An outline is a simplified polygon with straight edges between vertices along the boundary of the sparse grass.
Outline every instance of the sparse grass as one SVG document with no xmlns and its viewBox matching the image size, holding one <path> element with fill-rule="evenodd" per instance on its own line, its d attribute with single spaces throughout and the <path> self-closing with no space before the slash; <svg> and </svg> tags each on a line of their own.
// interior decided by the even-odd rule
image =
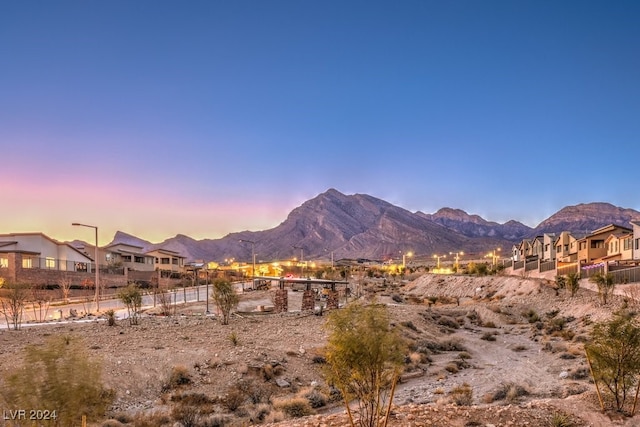
<svg viewBox="0 0 640 427">
<path fill-rule="evenodd" d="M 526 351 L 528 348 L 527 346 L 523 345 L 518 345 L 513 348 L 513 351 L 518 352 Z"/>
<path fill-rule="evenodd" d="M 173 367 L 164 386 L 163 387 L 163 391 L 167 391 L 172 390 L 191 383 L 192 381 L 191 375 L 187 367 L 180 365 Z"/>
<path fill-rule="evenodd" d="M 574 425 L 573 421 L 572 421 L 568 415 L 560 413 L 554 413 L 550 423 L 550 427 L 573 427 Z"/>
<path fill-rule="evenodd" d="M 485 332 L 481 337 L 482 340 L 489 341 L 496 341 L 496 338 L 495 333 L 491 332 Z"/>
<path fill-rule="evenodd" d="M 239 342 L 239 338 L 236 332 L 234 331 L 233 331 L 226 337 L 233 346 L 237 346 Z"/>
<path fill-rule="evenodd" d="M 529 394 L 529 393 L 524 387 L 514 383 L 506 383 L 501 385 L 491 396 L 491 402 L 500 400 L 504 400 L 510 403 L 513 403 L 517 401 L 519 397 L 525 396 Z"/>
</svg>

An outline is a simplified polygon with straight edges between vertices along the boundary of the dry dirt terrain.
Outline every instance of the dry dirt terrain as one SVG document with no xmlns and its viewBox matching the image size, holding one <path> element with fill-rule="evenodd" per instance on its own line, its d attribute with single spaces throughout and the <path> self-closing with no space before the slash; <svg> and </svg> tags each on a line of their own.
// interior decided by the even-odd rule
<svg viewBox="0 0 640 427">
<path fill-rule="evenodd" d="M 557 294 L 550 283 L 525 278 L 496 276 L 480 277 L 424 275 L 402 285 L 386 286 L 376 282 L 362 286 L 362 299 L 387 303 L 395 322 L 412 345 L 402 382 L 398 387 L 388 426 L 640 426 L 640 419 L 601 413 L 594 386 L 589 377 L 582 345 L 593 322 L 606 319 L 622 304 L 622 296 L 603 307 L 594 292 L 582 288 L 573 299 L 561 292 Z M 328 333 L 323 327 L 327 316 L 292 311 L 285 314 L 254 312 L 256 306 L 270 303 L 270 291 L 243 293 L 238 315 L 233 315 L 229 325 L 221 325 L 216 316 L 203 316 L 204 303 L 182 307 L 178 314 L 167 318 L 147 313 L 135 327 L 120 319 L 114 327 L 104 321 L 25 327 L 18 331 L 0 330 L 0 377 L 15 370 L 21 363 L 24 346 L 41 344 L 54 335 L 61 334 L 81 338 L 91 358 L 101 360 L 105 386 L 116 393 L 107 419 L 94 425 L 171 426 L 180 418 L 179 408 L 194 407 L 195 425 L 348 426 L 344 409 L 321 377 L 322 348 Z M 315 415 L 291 419 L 282 403 L 303 396 L 314 408 Z M 290 310 L 300 306 L 301 292 L 290 292 Z M 171 372 L 179 372 L 183 381 L 176 381 Z"/>
</svg>

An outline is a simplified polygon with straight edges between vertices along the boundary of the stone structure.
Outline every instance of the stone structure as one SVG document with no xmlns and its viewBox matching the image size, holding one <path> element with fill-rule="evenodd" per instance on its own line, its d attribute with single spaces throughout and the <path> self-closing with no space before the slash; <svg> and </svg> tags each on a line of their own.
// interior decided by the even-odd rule
<svg viewBox="0 0 640 427">
<path fill-rule="evenodd" d="M 329 290 L 327 294 L 326 301 L 327 306 L 326 304 L 327 309 L 338 309 L 339 307 L 339 292 L 334 290 Z"/>
<path fill-rule="evenodd" d="M 302 305 L 301 310 L 304 311 L 311 311 L 315 309 L 315 294 L 314 290 L 310 289 L 303 291 L 302 301 Z"/>
<path fill-rule="evenodd" d="M 288 310 L 288 289 L 284 288 L 276 289 L 275 294 L 274 308 L 276 313 L 287 312 Z"/>
</svg>

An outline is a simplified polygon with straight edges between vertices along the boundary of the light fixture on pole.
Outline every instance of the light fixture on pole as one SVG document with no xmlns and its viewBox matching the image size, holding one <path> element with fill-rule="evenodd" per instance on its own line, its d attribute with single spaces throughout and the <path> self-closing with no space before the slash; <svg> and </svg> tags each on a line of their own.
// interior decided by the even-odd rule
<svg viewBox="0 0 640 427">
<path fill-rule="evenodd" d="M 95 294 L 96 312 L 99 312 L 99 261 L 98 238 L 98 226 L 89 225 L 78 223 L 72 223 L 72 226 L 79 226 L 91 228 L 95 229 L 95 252 L 94 259 L 95 267 L 94 265 L 95 275 Z"/>
<path fill-rule="evenodd" d="M 413 254 L 410 250 L 409 252 L 403 253 L 402 256 L 402 263 L 403 271 L 406 267 L 406 257 L 412 257 L 413 255 Z"/>
<path fill-rule="evenodd" d="M 450 252 L 450 255 L 455 255 L 455 260 L 454 267 L 456 272 L 458 272 L 459 268 L 459 259 L 461 255 L 465 255 L 463 251 L 458 251 L 460 252 Z"/>
<path fill-rule="evenodd" d="M 433 258 L 437 258 L 437 268 L 439 271 L 440 267 L 440 259 L 442 258 L 446 258 L 446 255 L 435 255 L 434 253 Z"/>
</svg>

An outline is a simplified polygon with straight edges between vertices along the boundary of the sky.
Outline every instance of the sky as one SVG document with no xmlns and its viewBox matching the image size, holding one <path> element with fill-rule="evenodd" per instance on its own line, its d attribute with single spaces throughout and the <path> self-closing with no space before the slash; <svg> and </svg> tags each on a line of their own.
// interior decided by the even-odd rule
<svg viewBox="0 0 640 427">
<path fill-rule="evenodd" d="M 91 240 L 94 231 L 71 226 L 72 221 L 98 226 L 101 244 L 109 242 L 119 230 L 156 243 L 180 233 L 197 239 L 218 238 L 231 232 L 269 229 L 281 223 L 294 208 L 332 187 L 346 194 L 368 194 L 414 212 L 433 213 L 443 207 L 457 208 L 501 223 L 514 219 L 533 227 L 565 206 L 599 201 L 640 210 L 638 171 L 632 165 L 640 156 L 640 1 L 569 1 L 291 0 L 177 1 L 156 0 L 0 1 L 0 233 L 41 232 L 60 240 Z"/>
</svg>

